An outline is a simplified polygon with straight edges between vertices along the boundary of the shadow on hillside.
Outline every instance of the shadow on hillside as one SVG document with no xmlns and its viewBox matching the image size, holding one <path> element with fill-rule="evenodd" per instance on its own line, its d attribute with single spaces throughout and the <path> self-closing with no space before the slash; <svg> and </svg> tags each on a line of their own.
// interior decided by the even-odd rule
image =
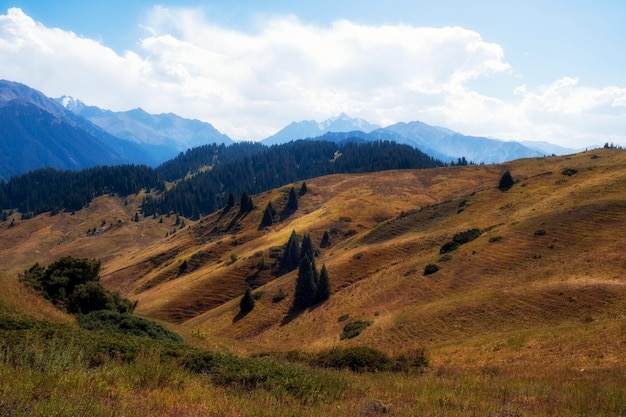
<svg viewBox="0 0 626 417">
<path fill-rule="evenodd" d="M 297 310 L 292 306 L 285 317 L 283 319 L 280 324 L 281 327 L 287 325 L 301 314 L 306 311 L 311 312 L 315 310 L 320 307 L 324 303 L 318 303 L 308 308 L 300 310 Z"/>
<path fill-rule="evenodd" d="M 239 311 L 233 318 L 232 320 L 233 324 L 236 323 L 250 313 L 251 312 L 247 312 Z"/>
</svg>

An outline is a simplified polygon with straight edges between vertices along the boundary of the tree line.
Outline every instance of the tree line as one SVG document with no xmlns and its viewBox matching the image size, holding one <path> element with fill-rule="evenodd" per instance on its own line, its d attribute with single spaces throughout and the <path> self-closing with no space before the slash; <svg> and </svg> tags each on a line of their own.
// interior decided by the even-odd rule
<svg viewBox="0 0 626 417">
<path fill-rule="evenodd" d="M 268 147 L 260 144 L 242 143 L 231 145 L 206 145 L 186 152 L 154 169 L 141 165 L 127 165 L 92 168 L 80 171 L 60 171 L 53 169 L 42 169 L 12 178 L 8 181 L 0 183 L 0 210 L 16 209 L 20 212 L 34 215 L 50 211 L 54 213 L 61 210 L 76 211 L 89 204 L 94 197 L 105 194 L 127 196 L 145 189 L 149 192 L 142 205 L 143 216 L 175 213 L 195 219 L 226 206 L 230 195 L 255 194 L 289 183 L 330 174 L 368 172 L 396 169 L 430 168 L 445 165 L 439 161 L 410 146 L 387 141 L 360 143 L 349 142 L 340 144 L 322 141 L 299 140 L 285 144 Z M 166 191 L 165 182 L 175 181 L 171 188 Z M 204 167 L 209 169 L 197 171 Z"/>
</svg>

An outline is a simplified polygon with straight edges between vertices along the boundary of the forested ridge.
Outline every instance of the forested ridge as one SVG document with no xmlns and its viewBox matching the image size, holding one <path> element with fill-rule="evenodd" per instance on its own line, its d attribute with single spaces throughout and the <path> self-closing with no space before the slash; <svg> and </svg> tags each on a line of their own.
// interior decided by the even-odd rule
<svg viewBox="0 0 626 417">
<path fill-rule="evenodd" d="M 88 204 L 94 197 L 104 194 L 115 194 L 123 197 L 144 190 L 150 191 L 142 205 L 142 211 L 145 216 L 157 214 L 177 213 L 189 218 L 197 218 L 225 206 L 230 194 L 239 195 L 245 191 L 252 195 L 293 182 L 330 174 L 368 172 L 396 169 L 430 168 L 444 164 L 410 146 L 386 141 L 363 143 L 345 142 L 341 144 L 321 141 L 301 140 L 271 147 L 253 143 L 240 143 L 228 146 L 222 145 L 206 145 L 186 152 L 154 169 L 144 166 L 128 165 L 92 168 L 80 171 L 59 171 L 52 169 L 42 169 L 16 177 L 0 184 L 0 210 L 17 210 L 22 213 L 32 215 L 50 211 L 78 210 Z M 166 192 L 165 181 L 178 181 Z"/>
</svg>

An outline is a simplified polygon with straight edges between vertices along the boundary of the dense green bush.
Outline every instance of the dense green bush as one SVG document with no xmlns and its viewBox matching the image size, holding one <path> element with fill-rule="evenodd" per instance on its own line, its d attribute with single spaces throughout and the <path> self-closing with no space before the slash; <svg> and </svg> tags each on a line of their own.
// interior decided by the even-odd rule
<svg viewBox="0 0 626 417">
<path fill-rule="evenodd" d="M 382 371 L 390 369 L 392 362 L 391 358 L 383 352 L 373 348 L 365 347 L 348 347 L 344 348 L 335 348 L 318 353 L 312 362 L 316 366 L 338 369 L 348 369 L 357 372 L 369 372 Z"/>
<path fill-rule="evenodd" d="M 88 330 L 101 330 L 122 333 L 129 335 L 145 337 L 161 341 L 182 343 L 182 339 L 179 335 L 165 328 L 156 322 L 149 320 L 127 313 L 121 313 L 113 311 L 102 310 L 100 311 L 94 311 L 84 315 L 78 315 L 78 321 L 80 326 Z"/>
<path fill-rule="evenodd" d="M 435 264 L 427 264 L 424 270 L 424 276 L 429 275 L 436 273 L 439 269 L 439 266 Z"/>
<path fill-rule="evenodd" d="M 341 340 L 354 338 L 358 336 L 363 330 L 371 325 L 371 321 L 354 321 L 356 322 L 351 322 L 345 325 L 342 333 L 340 337 Z"/>
<path fill-rule="evenodd" d="M 473 228 L 465 231 L 456 233 L 453 237 L 451 241 L 445 243 L 440 249 L 440 254 L 445 254 L 453 251 L 457 249 L 462 245 L 467 243 L 478 238 L 482 234 L 481 230 L 477 228 Z"/>
<path fill-rule="evenodd" d="M 99 310 L 109 310 L 123 312 L 132 312 L 137 304 L 122 297 L 118 294 L 110 292 L 103 287 L 99 280 L 100 261 L 95 259 L 77 258 L 66 256 L 56 261 L 45 268 L 36 263 L 30 268 L 19 275 L 19 280 L 37 291 L 54 304 L 71 313 L 84 314 Z"/>
<path fill-rule="evenodd" d="M 220 385 L 239 387 L 246 389 L 262 388 L 275 393 L 286 392 L 306 402 L 315 402 L 322 398 L 337 397 L 346 389 L 347 385 L 343 379 L 317 373 L 313 370 L 307 369 L 291 364 L 284 364 L 268 356 L 244 358 L 231 355 L 204 351 L 191 351 L 182 361 L 184 367 L 196 373 L 204 374 L 213 382 Z"/>
</svg>

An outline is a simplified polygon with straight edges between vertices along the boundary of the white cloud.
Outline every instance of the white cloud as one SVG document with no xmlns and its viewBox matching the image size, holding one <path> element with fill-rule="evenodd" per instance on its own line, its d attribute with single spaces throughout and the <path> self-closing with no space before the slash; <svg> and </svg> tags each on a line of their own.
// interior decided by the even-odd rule
<svg viewBox="0 0 626 417">
<path fill-rule="evenodd" d="M 500 46 L 483 40 L 479 33 L 459 27 L 430 28 L 401 25 L 365 26 L 341 19 L 326 27 L 309 25 L 292 16 L 257 19 L 256 26 L 246 32 L 233 30 L 213 24 L 198 9 L 172 9 L 156 6 L 142 24 L 146 34 L 135 49 L 120 55 L 99 42 L 35 22 L 17 8 L 0 17 L 0 77 L 26 83 L 50 96 L 73 95 L 88 103 L 115 110 L 142 107 L 150 112 L 170 112 L 207 121 L 236 139 L 261 139 L 294 120 L 311 119 L 321 120 L 342 112 L 384 125 L 401 121 L 421 120 L 467 133 L 515 139 L 545 139 L 566 145 L 579 146 L 607 141 L 625 143 L 626 88 L 581 86 L 577 78 L 564 77 L 548 86 L 532 90 L 524 85 L 496 98 L 470 87 L 472 79 L 487 80 L 495 74 L 509 77 L 512 85 L 517 79 Z"/>
</svg>

